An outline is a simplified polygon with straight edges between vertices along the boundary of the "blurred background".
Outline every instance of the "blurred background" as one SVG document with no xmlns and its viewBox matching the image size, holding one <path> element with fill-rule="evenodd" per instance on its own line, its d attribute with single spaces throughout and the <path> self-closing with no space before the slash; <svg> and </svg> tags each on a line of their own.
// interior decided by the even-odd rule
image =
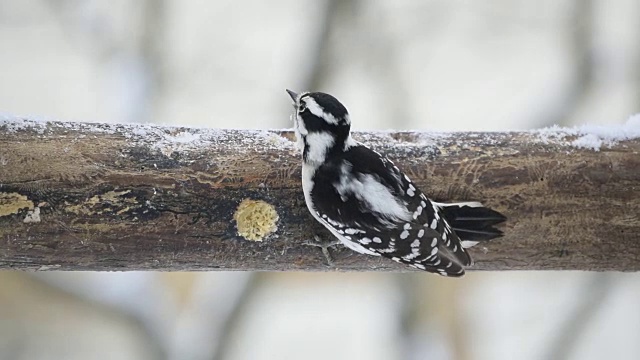
<svg viewBox="0 0 640 360">
<path fill-rule="evenodd" d="M 632 0 L 448 1 L 277 0 L 271 1 L 138 0 L 0 0 L 0 112 L 39 118 L 99 122 L 143 122 L 204 127 L 289 128 L 290 101 L 283 89 L 327 91 L 335 95 L 349 107 L 356 129 L 485 130 L 516 130 L 558 125 L 623 123 L 631 114 L 640 112 L 640 2 Z M 0 359 L 94 359 L 410 359 L 639 359 L 640 355 L 640 274 L 569 272 L 526 272 L 472 273 L 458 281 L 425 274 L 337 273 L 46 273 L 0 272 Z"/>
</svg>

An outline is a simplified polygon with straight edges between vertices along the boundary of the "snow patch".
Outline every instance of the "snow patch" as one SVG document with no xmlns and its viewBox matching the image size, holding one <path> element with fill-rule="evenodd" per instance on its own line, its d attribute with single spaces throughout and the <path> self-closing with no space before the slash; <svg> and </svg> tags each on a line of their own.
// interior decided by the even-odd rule
<svg viewBox="0 0 640 360">
<path fill-rule="evenodd" d="M 195 150 L 204 146 L 221 142 L 225 142 L 233 146 L 235 150 L 242 152 L 251 148 L 268 146 L 280 150 L 294 150 L 294 143 L 280 135 L 281 130 L 250 130 L 228 129 L 193 128 L 147 124 L 88 123 L 55 121 L 48 119 L 31 119 L 5 114 L 0 114 L 0 128 L 9 133 L 14 133 L 22 131 L 32 131 L 43 138 L 50 136 L 59 136 L 83 138 L 92 133 L 118 136 L 122 136 L 136 145 L 145 145 L 163 152 L 170 153 L 174 151 Z"/>
<path fill-rule="evenodd" d="M 583 148 L 598 151 L 604 146 L 609 147 L 613 146 L 622 141 L 640 138 L 640 114 L 632 115 L 623 125 L 585 125 L 568 128 L 563 128 L 556 125 L 535 131 L 538 135 L 540 140 L 546 144 L 554 140 L 564 140 L 568 137 L 577 137 L 569 142 L 570 145 L 577 148 Z"/>
<path fill-rule="evenodd" d="M 43 139 L 53 135 L 62 136 L 74 136 L 81 139 L 92 133 L 118 136 L 122 136 L 136 145 L 144 145 L 160 150 L 164 153 L 170 153 L 174 151 L 192 150 L 219 142 L 225 142 L 232 145 L 234 149 L 241 152 L 253 148 L 266 146 L 280 150 L 295 150 L 295 143 L 281 135 L 282 130 L 254 130 L 193 128 L 146 124 L 86 123 L 54 121 L 46 118 L 27 118 L 0 113 L 0 128 L 9 133 L 24 131 L 32 131 Z M 562 142 L 570 146 L 598 151 L 604 146 L 612 146 L 621 141 L 640 138 L 640 114 L 628 118 L 627 122 L 621 125 L 586 125 L 569 128 L 554 126 L 532 131 L 537 140 L 545 144 Z M 409 149 L 412 156 L 437 154 L 438 144 L 445 142 L 456 141 L 455 133 L 406 132 L 400 142 L 397 134 L 391 131 L 366 132 L 354 132 L 355 138 L 374 148 L 393 146 L 398 150 Z M 459 144 L 459 146 L 473 145 L 474 135 L 478 140 L 476 145 L 501 144 L 509 134 L 503 133 L 466 133 L 467 139 L 472 139 L 470 143 Z M 415 154 L 416 144 L 422 145 L 423 153 Z"/>
</svg>

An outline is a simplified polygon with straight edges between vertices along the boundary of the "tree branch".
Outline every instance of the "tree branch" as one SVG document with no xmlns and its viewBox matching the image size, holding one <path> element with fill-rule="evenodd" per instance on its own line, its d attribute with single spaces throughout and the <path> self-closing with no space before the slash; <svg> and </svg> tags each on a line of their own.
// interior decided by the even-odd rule
<svg viewBox="0 0 640 360">
<path fill-rule="evenodd" d="M 342 248 L 334 252 L 335 267 L 329 268 L 318 248 L 302 245 L 316 233 L 332 236 L 312 219 L 305 205 L 300 183 L 300 157 L 293 145 L 293 135 L 286 131 L 251 131 L 175 128 L 145 125 L 121 125 L 45 122 L 11 119 L 0 123 L 0 268 L 52 270 L 288 270 L 395 271 L 408 269 L 385 259 L 359 255 Z M 549 132 L 473 133 L 434 134 L 416 133 L 355 133 L 355 137 L 390 157 L 429 195 L 439 201 L 478 200 L 508 216 L 504 237 L 471 249 L 478 270 L 551 269 L 609 270 L 636 271 L 640 269 L 640 139 L 626 140 L 595 150 L 578 147 L 596 137 L 575 131 Z"/>
</svg>

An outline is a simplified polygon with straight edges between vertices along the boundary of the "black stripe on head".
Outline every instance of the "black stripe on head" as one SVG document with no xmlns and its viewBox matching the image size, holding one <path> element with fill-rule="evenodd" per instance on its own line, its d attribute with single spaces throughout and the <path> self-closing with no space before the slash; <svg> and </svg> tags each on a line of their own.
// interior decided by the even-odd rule
<svg viewBox="0 0 640 360">
<path fill-rule="evenodd" d="M 321 92 L 313 92 L 313 93 L 304 94 L 314 99 L 319 106 L 327 113 L 333 115 L 337 119 L 345 119 L 348 114 L 346 107 L 338 100 L 332 95 Z"/>
<path fill-rule="evenodd" d="M 345 121 L 338 124 L 332 124 L 317 116 L 312 113 L 307 109 L 299 114 L 303 121 L 306 129 L 309 133 L 314 132 L 327 132 L 334 135 L 336 139 L 336 143 L 343 143 L 349 135 L 350 125 Z"/>
</svg>

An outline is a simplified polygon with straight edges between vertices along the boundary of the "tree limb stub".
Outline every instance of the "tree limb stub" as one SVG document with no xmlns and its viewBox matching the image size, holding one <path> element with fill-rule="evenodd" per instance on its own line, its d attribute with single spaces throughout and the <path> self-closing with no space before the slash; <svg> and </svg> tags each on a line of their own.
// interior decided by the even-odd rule
<svg viewBox="0 0 640 360">
<path fill-rule="evenodd" d="M 301 188 L 301 161 L 291 131 L 274 131 L 196 129 L 141 125 L 95 124 L 56 122 L 37 122 L 21 119 L 0 120 L 0 268 L 47 270 L 223 270 L 403 271 L 408 269 L 389 260 L 357 254 L 341 247 L 333 251 L 335 267 L 328 267 L 320 249 L 302 244 L 317 233 L 326 238 L 332 236 L 308 214 Z M 558 269 L 640 271 L 640 139 L 603 142 L 589 150 L 593 142 L 573 130 L 497 133 L 357 133 L 353 136 L 394 160 L 429 196 L 440 201 L 478 200 L 508 216 L 504 237 L 470 249 L 476 263 L 471 270 Z"/>
</svg>

